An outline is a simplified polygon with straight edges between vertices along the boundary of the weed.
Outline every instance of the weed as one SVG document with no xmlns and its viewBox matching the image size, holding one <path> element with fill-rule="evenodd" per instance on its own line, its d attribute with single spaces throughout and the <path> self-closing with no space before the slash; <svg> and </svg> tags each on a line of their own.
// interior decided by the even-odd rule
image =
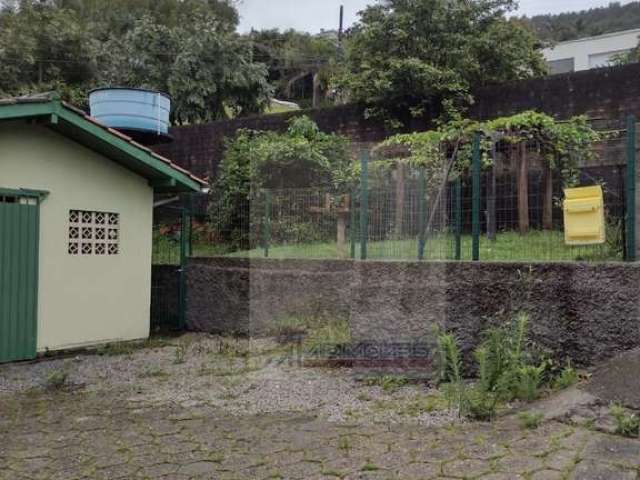
<svg viewBox="0 0 640 480">
<path fill-rule="evenodd" d="M 538 366 L 528 365 L 523 366 L 518 369 L 519 377 L 518 398 L 529 402 L 535 400 L 539 394 L 540 385 L 542 381 L 542 376 L 546 367 L 546 363 L 543 363 Z"/>
<path fill-rule="evenodd" d="M 181 364 L 185 363 L 186 358 L 187 348 L 185 344 L 181 343 L 179 343 L 176 348 L 174 352 L 174 358 L 173 363 L 177 365 L 177 364 Z"/>
<path fill-rule="evenodd" d="M 328 469 L 323 469 L 321 472 L 322 475 L 327 476 L 339 478 L 342 478 L 346 476 L 346 473 L 338 470 Z"/>
<path fill-rule="evenodd" d="M 331 347 L 348 344 L 351 340 L 350 328 L 347 320 L 341 319 L 327 320 L 323 325 L 321 325 L 309 331 L 303 343 L 305 351 L 312 353 L 316 353 L 323 352 L 327 346 Z"/>
<path fill-rule="evenodd" d="M 447 403 L 445 398 L 439 395 L 434 394 L 422 395 L 419 394 L 414 397 L 405 405 L 400 409 L 399 413 L 412 417 L 417 417 L 423 414 L 445 409 L 447 408 Z"/>
<path fill-rule="evenodd" d="M 538 397 L 546 364 L 533 365 L 525 349 L 528 324 L 528 315 L 519 313 L 511 327 L 489 328 L 483 335 L 484 339 L 480 346 L 475 349 L 473 355 L 478 367 L 478 380 L 476 384 L 468 384 L 463 381 L 461 354 L 454 335 L 442 333 L 437 336 L 440 381 L 448 382 L 442 388 L 450 404 L 456 405 L 461 415 L 477 420 L 491 420 L 495 416 L 498 402 L 519 398 L 530 401 Z"/>
<path fill-rule="evenodd" d="M 557 390 L 565 389 L 572 386 L 578 382 L 578 373 L 573 367 L 572 369 L 570 360 L 568 360 L 566 365 L 555 379 L 554 382 L 554 388 L 559 389 Z"/>
<path fill-rule="evenodd" d="M 141 378 L 165 378 L 169 377 L 169 374 L 165 371 L 160 368 L 151 368 L 146 370 L 142 373 L 140 375 Z"/>
<path fill-rule="evenodd" d="M 371 462 L 372 461 L 367 461 L 363 467 L 362 466 L 361 471 L 375 471 L 379 470 L 379 467 Z"/>
<path fill-rule="evenodd" d="M 522 428 L 527 429 L 533 430 L 538 428 L 542 422 L 544 415 L 538 412 L 519 412 L 518 416 Z"/>
<path fill-rule="evenodd" d="M 364 402 L 368 402 L 372 400 L 372 397 L 369 395 L 365 393 L 359 393 L 356 397 L 357 400 Z"/>
<path fill-rule="evenodd" d="M 295 316 L 288 316 L 277 320 L 274 328 L 271 333 L 275 336 L 277 336 L 279 341 L 284 342 L 290 342 L 299 339 L 305 335 L 309 329 L 309 325 L 313 322 L 306 318 Z"/>
<path fill-rule="evenodd" d="M 46 389 L 51 390 L 60 390 L 64 388 L 67 384 L 69 373 L 64 369 L 54 369 L 48 373 L 46 380 Z"/>
<path fill-rule="evenodd" d="M 636 437 L 640 436 L 640 418 L 635 414 L 630 412 L 620 405 L 613 405 L 610 409 L 610 413 L 614 418 L 616 425 L 615 433 L 628 437 Z"/>
<path fill-rule="evenodd" d="M 372 376 L 364 379 L 364 384 L 371 386 L 380 386 L 384 392 L 394 392 L 401 387 L 407 384 L 408 380 L 406 376 L 400 375 L 384 375 L 380 376 Z"/>
<path fill-rule="evenodd" d="M 338 445 L 338 449 L 343 451 L 347 456 L 352 449 L 352 445 L 349 437 L 347 436 L 342 436 L 339 438 Z"/>
<path fill-rule="evenodd" d="M 451 334 L 446 333 L 442 333 L 437 337 L 438 351 L 438 365 L 440 381 L 455 384 L 462 382 L 462 364 L 460 351 L 455 337 Z"/>
</svg>

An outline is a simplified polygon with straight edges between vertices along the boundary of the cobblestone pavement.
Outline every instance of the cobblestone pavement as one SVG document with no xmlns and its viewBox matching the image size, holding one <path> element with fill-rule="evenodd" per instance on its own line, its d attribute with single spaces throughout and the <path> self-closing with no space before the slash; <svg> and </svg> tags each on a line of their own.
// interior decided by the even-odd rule
<svg viewBox="0 0 640 480">
<path fill-rule="evenodd" d="M 637 479 L 640 468 L 640 441 L 598 432 L 552 420 L 545 422 L 535 430 L 525 430 L 515 416 L 504 417 L 492 423 L 455 423 L 439 426 L 392 422 L 367 422 L 358 417 L 351 421 L 333 421 L 314 410 L 234 415 L 219 406 L 201 402 L 185 403 L 151 401 L 147 398 L 132 396 L 130 390 L 111 385 L 109 389 L 95 390 L 81 388 L 70 391 L 53 392 L 40 389 L 0 394 L 0 480 L 39 479 L 265 479 L 269 478 L 298 479 L 397 479 L 480 478 L 488 480 L 509 479 Z"/>
</svg>

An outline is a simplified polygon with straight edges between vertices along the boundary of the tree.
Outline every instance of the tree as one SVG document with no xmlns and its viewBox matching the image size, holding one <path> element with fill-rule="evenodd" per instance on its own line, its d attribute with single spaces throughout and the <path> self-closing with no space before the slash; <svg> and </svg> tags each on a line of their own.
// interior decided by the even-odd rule
<svg viewBox="0 0 640 480">
<path fill-rule="evenodd" d="M 99 56 L 102 67 L 97 78 L 101 84 L 116 85 L 131 85 L 155 89 L 168 92 L 174 100 L 173 120 L 178 123 L 195 123 L 227 118 L 231 115 L 244 115 L 261 112 L 268 106 L 271 90 L 266 78 L 267 73 L 264 65 L 252 62 L 249 44 L 237 35 L 218 28 L 219 19 L 207 13 L 197 14 L 183 26 L 169 27 L 158 23 L 150 16 L 145 16 L 134 24 L 133 28 L 123 38 L 115 39 L 102 45 Z"/>
<path fill-rule="evenodd" d="M 381 114 L 398 126 L 399 112 L 410 112 L 413 117 L 421 116 L 440 103 L 448 113 L 471 100 L 471 88 L 494 82 L 520 79 L 544 73 L 546 68 L 535 36 L 519 21 L 506 19 L 504 14 L 514 8 L 513 0 L 387 0 L 383 3 L 368 7 L 362 12 L 360 21 L 350 32 L 347 44 L 347 67 L 335 80 L 337 86 L 347 92 L 351 100 L 369 105 L 368 114 Z"/>
<path fill-rule="evenodd" d="M 316 35 L 292 30 L 280 31 L 276 29 L 271 30 L 253 31 L 248 35 L 253 47 L 254 60 L 266 64 L 269 72 L 269 80 L 274 86 L 278 98 L 297 101 L 305 106 L 319 107 L 322 102 L 322 91 L 326 90 L 331 72 L 338 54 L 337 38 L 324 34 Z"/>
<path fill-rule="evenodd" d="M 0 12 L 0 95 L 14 95 L 46 90 L 60 90 L 65 99 L 86 107 L 88 90 L 98 86 L 123 86 L 152 88 L 169 93 L 174 101 L 173 120 L 179 123 L 192 123 L 262 112 L 268 104 L 271 93 L 265 66 L 253 61 L 249 43 L 235 32 L 238 16 L 232 0 L 113 0 L 109 2 L 98 0 L 20 0 L 4 4 Z"/>
</svg>

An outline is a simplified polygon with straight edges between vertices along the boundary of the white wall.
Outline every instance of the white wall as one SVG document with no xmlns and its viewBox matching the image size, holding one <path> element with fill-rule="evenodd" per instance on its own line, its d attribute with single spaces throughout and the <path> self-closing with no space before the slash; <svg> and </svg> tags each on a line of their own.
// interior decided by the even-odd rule
<svg viewBox="0 0 640 480">
<path fill-rule="evenodd" d="M 153 192 L 146 180 L 79 144 L 41 126 L 13 122 L 0 124 L 0 187 L 49 190 L 50 194 L 42 201 L 40 215 L 40 254 L 38 312 L 38 351 L 61 349 L 114 341 L 146 338 L 149 334 Z M 68 255 L 68 216 L 71 209 L 120 213 L 120 252 L 116 255 Z"/>
<path fill-rule="evenodd" d="M 631 30 L 559 43 L 553 47 L 549 48 L 543 50 L 543 55 L 548 62 L 553 61 L 570 59 L 574 58 L 574 70 L 577 71 L 606 66 L 613 55 L 626 52 L 636 47 L 638 43 L 640 33 L 640 29 Z"/>
</svg>

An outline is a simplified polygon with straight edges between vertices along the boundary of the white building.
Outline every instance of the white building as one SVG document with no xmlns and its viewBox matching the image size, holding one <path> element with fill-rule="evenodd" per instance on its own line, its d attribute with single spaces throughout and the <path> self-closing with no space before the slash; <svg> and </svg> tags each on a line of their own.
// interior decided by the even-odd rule
<svg viewBox="0 0 640 480">
<path fill-rule="evenodd" d="M 565 73 L 609 66 L 612 59 L 615 55 L 626 53 L 638 45 L 640 34 L 640 29 L 633 29 L 558 43 L 552 47 L 543 50 L 543 54 L 549 67 L 551 74 Z"/>
</svg>

